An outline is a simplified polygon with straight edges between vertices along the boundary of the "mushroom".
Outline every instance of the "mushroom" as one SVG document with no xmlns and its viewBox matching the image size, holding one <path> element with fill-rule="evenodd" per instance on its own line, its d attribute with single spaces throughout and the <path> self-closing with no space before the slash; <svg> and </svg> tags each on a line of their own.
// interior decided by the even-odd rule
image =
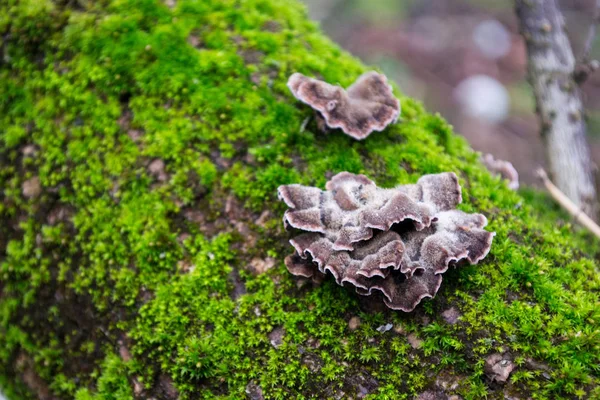
<svg viewBox="0 0 600 400">
<path fill-rule="evenodd" d="M 499 175 L 500 176 L 508 181 L 508 187 L 513 190 L 517 190 L 519 187 L 519 176 L 517 171 L 514 167 L 510 162 L 498 159 L 495 159 L 493 155 L 488 153 L 481 157 L 481 162 L 485 165 L 487 169 L 495 175 Z"/>
<path fill-rule="evenodd" d="M 461 202 L 461 190 L 454 172 L 423 176 L 414 185 L 404 185 L 391 189 L 379 188 L 365 176 L 342 172 L 326 183 L 326 190 L 298 185 L 286 185 L 279 188 L 279 195 L 291 209 L 284 214 L 284 226 L 306 231 L 289 240 L 296 252 L 286 258 L 285 264 L 292 274 L 320 281 L 329 273 L 339 285 L 349 284 L 361 295 L 370 295 L 376 290 L 383 294 L 385 304 L 393 309 L 411 312 L 424 297 L 434 297 L 442 282 L 442 275 L 449 267 L 463 260 L 475 265 L 488 254 L 495 233 L 484 230 L 488 220 L 482 214 L 470 214 L 454 209 Z"/>
<path fill-rule="evenodd" d="M 348 135 L 359 140 L 366 138 L 373 131 L 381 131 L 388 125 L 397 121 L 400 113 L 400 102 L 393 95 L 391 86 L 387 82 L 385 75 L 372 71 L 362 75 L 350 86 L 345 90 L 339 86 L 335 86 L 319 80 L 307 77 L 299 73 L 292 74 L 288 81 L 288 86 L 295 97 L 310 106 L 317 111 L 324 117 L 326 125 L 331 128 L 340 128 Z"/>
<path fill-rule="evenodd" d="M 451 209 L 461 202 L 461 191 L 457 176 L 453 173 L 446 173 L 422 176 L 415 185 L 405 185 L 392 189 L 380 189 L 366 176 L 342 172 L 333 177 L 326 185 L 326 192 L 316 188 L 296 184 L 280 186 L 277 195 L 291 208 L 284 213 L 284 225 L 310 232 L 322 233 L 332 242 L 333 250 L 353 250 L 353 243 L 370 239 L 373 235 L 373 229 L 388 231 L 392 225 L 409 219 L 418 231 L 430 225 L 432 217 L 438 212 Z"/>
</svg>

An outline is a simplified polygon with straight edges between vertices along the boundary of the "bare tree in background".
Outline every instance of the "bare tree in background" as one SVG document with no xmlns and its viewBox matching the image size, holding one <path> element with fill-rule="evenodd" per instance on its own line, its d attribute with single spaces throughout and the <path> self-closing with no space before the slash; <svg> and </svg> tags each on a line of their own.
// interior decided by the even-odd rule
<svg viewBox="0 0 600 400">
<path fill-rule="evenodd" d="M 551 175 L 557 187 L 590 217 L 597 220 L 597 197 L 590 153 L 586 137 L 586 128 L 580 90 L 578 84 L 592 68 L 578 68 L 568 37 L 565 32 L 564 18 L 555 0 L 516 0 L 516 10 L 521 32 L 527 44 L 529 79 L 534 91 L 537 107 L 537 112 L 540 117 L 542 134 L 546 148 L 546 154 Z M 595 20 L 585 47 L 591 46 L 595 32 Z M 584 51 L 586 59 L 589 53 L 588 49 Z"/>
</svg>

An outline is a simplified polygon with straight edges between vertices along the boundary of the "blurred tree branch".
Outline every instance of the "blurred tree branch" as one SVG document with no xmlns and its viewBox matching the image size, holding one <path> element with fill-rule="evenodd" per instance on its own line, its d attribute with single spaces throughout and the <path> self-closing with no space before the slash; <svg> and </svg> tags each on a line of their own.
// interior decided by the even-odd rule
<svg viewBox="0 0 600 400">
<path fill-rule="evenodd" d="M 600 0 L 595 1 L 594 16 L 588 32 L 581 56 L 575 70 L 574 75 L 575 80 L 578 84 L 582 84 L 588 77 L 600 67 L 600 61 L 592 59 L 590 57 L 597 31 L 597 26 L 600 21 Z"/>
<path fill-rule="evenodd" d="M 586 61 L 589 60 L 591 52 L 596 35 L 597 26 L 600 21 L 600 0 L 596 0 L 594 12 L 594 17 L 589 29 L 588 32 L 581 58 L 582 61 Z"/>
<path fill-rule="evenodd" d="M 516 12 L 521 31 L 527 46 L 529 80 L 533 88 L 536 101 L 536 110 L 540 118 L 542 135 L 546 149 L 546 154 L 551 175 L 557 187 L 588 215 L 593 219 L 597 219 L 597 196 L 592 169 L 590 152 L 586 138 L 586 128 L 580 90 L 575 80 L 576 70 L 576 61 L 568 38 L 564 29 L 564 18 L 555 0 L 516 0 Z"/>
</svg>

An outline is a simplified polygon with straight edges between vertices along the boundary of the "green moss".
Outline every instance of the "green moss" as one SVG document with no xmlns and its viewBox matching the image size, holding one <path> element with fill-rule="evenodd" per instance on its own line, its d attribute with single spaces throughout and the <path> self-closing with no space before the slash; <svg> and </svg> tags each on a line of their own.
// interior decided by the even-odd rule
<svg viewBox="0 0 600 400">
<path fill-rule="evenodd" d="M 120 357 L 114 354 L 109 354 L 101 365 L 102 371 L 101 375 L 97 379 L 97 392 L 93 394 L 86 388 L 78 389 L 74 396 L 76 400 L 117 400 L 134 399 L 132 389 L 128 379 L 128 371 L 126 365 Z"/>
<path fill-rule="evenodd" d="M 14 398 L 26 396 L 22 384 L 27 364 L 55 395 L 80 399 L 132 398 L 134 387 L 145 397 L 172 397 L 176 388 L 181 398 L 241 398 L 249 385 L 259 385 L 267 398 L 328 398 L 342 392 L 353 397 L 361 386 L 370 390 L 369 398 L 410 398 L 434 387 L 439 376 L 457 380 L 446 393 L 471 398 L 503 398 L 505 394 L 533 398 L 598 398 L 600 373 L 600 276 L 597 262 L 598 246 L 543 195 L 527 189 L 517 195 L 481 167 L 477 156 L 440 116 L 428 114 L 418 102 L 402 96 L 402 122 L 359 142 L 336 131 L 320 133 L 311 111 L 294 100 L 285 84 L 292 72 L 317 75 L 345 87 L 367 68 L 326 39 L 306 17 L 306 11 L 294 0 L 178 0 L 173 10 L 155 0 L 105 0 L 97 2 L 79 2 L 11 1 L 0 4 L 0 50 L 5 53 L 0 68 L 0 310 L 0 387 Z M 409 314 L 393 312 L 328 281 L 319 286 L 301 285 L 284 268 L 283 259 L 291 250 L 279 219 L 285 207 L 275 199 L 277 185 L 298 182 L 322 187 L 330 175 L 344 170 L 366 174 L 385 187 L 416 181 L 421 174 L 456 171 L 463 187 L 463 210 L 484 213 L 497 233 L 490 255 L 479 265 L 448 271 L 439 294 Z M 496 352 L 511 352 L 517 366 L 506 386 L 488 383 L 484 369 L 485 357 Z M 38 176 L 43 190 L 33 200 L 22 196 L 23 181 Z M 439 314 L 453 305 L 463 314 L 458 324 L 448 325 Z M 253 265 L 268 257 L 275 259 L 274 267 L 261 275 Z M 147 169 L 154 158 L 165 162 L 163 179 Z M 347 324 L 351 316 L 360 316 L 361 326 L 351 332 Z M 395 329 L 382 334 L 375 328 L 393 322 Z M 410 334 L 422 341 L 418 349 L 408 343 Z M 271 343 L 273 332 L 284 333 L 276 347 Z M 23 149 L 31 144 L 35 153 L 25 155 Z"/>
</svg>

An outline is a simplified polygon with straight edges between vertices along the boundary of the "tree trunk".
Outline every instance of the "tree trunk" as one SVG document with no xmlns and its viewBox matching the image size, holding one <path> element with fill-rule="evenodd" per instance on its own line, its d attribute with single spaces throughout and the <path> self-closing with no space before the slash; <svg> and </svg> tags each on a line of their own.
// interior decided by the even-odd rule
<svg viewBox="0 0 600 400">
<path fill-rule="evenodd" d="M 529 79 L 533 88 L 541 124 L 541 132 L 545 143 L 547 159 L 552 179 L 558 188 L 563 192 L 590 217 L 597 219 L 597 197 L 592 170 L 590 152 L 586 139 L 586 128 L 580 90 L 574 79 L 576 61 L 568 38 L 565 32 L 565 22 L 555 0 L 516 0 L 516 9 L 521 31 L 527 45 L 529 65 Z"/>
</svg>

